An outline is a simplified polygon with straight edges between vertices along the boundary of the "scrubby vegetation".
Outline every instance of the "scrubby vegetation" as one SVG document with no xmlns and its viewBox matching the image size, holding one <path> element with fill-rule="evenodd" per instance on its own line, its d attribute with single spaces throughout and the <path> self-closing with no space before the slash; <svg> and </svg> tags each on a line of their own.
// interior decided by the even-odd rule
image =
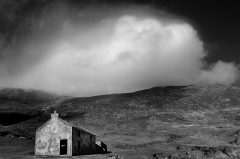
<svg viewBox="0 0 240 159">
<path fill-rule="evenodd" d="M 110 149 L 115 152 L 126 158 L 159 158 L 163 156 L 175 158 L 183 156 L 193 158 L 197 156 L 201 156 L 207 158 L 220 158 L 222 157 L 229 158 L 240 155 L 238 148 L 239 144 L 240 104 L 240 88 L 234 86 L 228 87 L 220 85 L 214 85 L 212 86 L 198 86 L 164 87 L 157 87 L 131 93 L 106 95 L 90 97 L 61 97 L 42 92 L 34 91 L 26 92 L 22 90 L 5 90 L 0 93 L 0 113 L 7 113 L 5 112 L 28 114 L 32 115 L 28 119 L 6 126 L 0 126 L 0 136 L 5 137 L 11 135 L 16 138 L 25 137 L 34 143 L 34 137 L 35 129 L 49 119 L 51 111 L 57 110 L 64 119 L 87 128 L 97 134 L 99 139 L 107 143 Z"/>
</svg>

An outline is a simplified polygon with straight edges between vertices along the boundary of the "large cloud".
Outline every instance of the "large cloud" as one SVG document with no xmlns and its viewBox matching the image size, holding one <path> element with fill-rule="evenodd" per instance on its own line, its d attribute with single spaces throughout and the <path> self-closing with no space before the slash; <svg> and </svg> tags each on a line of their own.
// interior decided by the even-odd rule
<svg viewBox="0 0 240 159">
<path fill-rule="evenodd" d="M 183 85 L 200 83 L 211 84 L 232 84 L 238 78 L 238 69 L 234 63 L 227 63 L 220 61 L 215 64 L 208 66 L 204 60 L 206 53 L 203 46 L 203 42 L 200 40 L 196 31 L 191 25 L 184 21 L 167 19 L 150 16 L 142 16 L 130 14 L 114 17 L 101 19 L 93 24 L 89 25 L 80 26 L 68 21 L 64 22 L 61 29 L 54 38 L 47 39 L 35 40 L 25 44 L 24 53 L 13 63 L 20 63 L 21 69 L 16 69 L 19 71 L 9 71 L 12 65 L 6 64 L 2 64 L 0 82 L 0 87 L 12 87 L 31 88 L 73 95 L 83 96 L 133 91 L 156 86 L 173 85 Z M 25 62 L 30 64 L 24 65 Z M 8 63 L 12 60 L 7 60 Z"/>
</svg>

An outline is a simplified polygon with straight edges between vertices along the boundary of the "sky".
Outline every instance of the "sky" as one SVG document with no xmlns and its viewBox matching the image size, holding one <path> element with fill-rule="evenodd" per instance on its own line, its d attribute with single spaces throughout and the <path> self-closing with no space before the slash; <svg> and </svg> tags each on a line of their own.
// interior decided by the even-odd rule
<svg viewBox="0 0 240 159">
<path fill-rule="evenodd" d="M 237 6 L 233 1 L 205 1 L 197 2 L 182 0 L 137 0 L 112 1 L 102 0 L 85 0 L 81 1 L 73 0 L 1 0 L 0 6 L 0 88 L 6 87 L 30 89 L 37 89 L 60 94 L 78 96 L 87 96 L 116 93 L 130 92 L 157 86 L 182 85 L 202 84 L 206 85 L 213 84 L 233 85 L 239 83 L 239 66 L 240 58 L 238 53 L 240 49 L 238 43 L 240 39 L 239 22 Z"/>
</svg>

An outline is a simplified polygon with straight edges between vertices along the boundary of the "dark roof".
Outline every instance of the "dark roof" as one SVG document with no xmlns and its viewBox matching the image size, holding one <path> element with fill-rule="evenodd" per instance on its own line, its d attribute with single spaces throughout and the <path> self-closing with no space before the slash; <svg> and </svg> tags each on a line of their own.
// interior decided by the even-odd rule
<svg viewBox="0 0 240 159">
<path fill-rule="evenodd" d="M 73 127 L 77 129 L 84 130 L 84 131 L 89 133 L 93 135 L 95 134 L 85 128 L 80 126 L 78 126 L 75 124 L 71 122 L 67 122 L 67 121 L 62 119 L 58 117 L 57 118 L 58 120 L 62 122 L 62 123 L 71 127 Z M 37 131 L 43 127 L 51 120 L 53 119 L 51 117 L 49 120 L 44 123 L 44 124 L 39 127 L 38 127 L 36 131 Z"/>
<path fill-rule="evenodd" d="M 79 126 L 71 122 L 67 122 L 67 121 L 60 118 L 57 119 L 59 120 L 63 123 L 72 127 L 83 130 L 87 132 L 92 134 L 93 135 L 95 134 L 85 128 L 81 126 Z"/>
</svg>

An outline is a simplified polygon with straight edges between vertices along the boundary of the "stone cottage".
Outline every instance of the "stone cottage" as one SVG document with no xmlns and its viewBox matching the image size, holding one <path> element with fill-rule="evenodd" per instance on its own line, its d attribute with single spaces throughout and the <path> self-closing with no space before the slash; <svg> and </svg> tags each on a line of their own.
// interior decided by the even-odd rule
<svg viewBox="0 0 240 159">
<path fill-rule="evenodd" d="M 75 125 L 64 120 L 60 118 L 59 117 L 58 112 L 57 114 L 56 111 L 52 114 L 51 115 L 51 119 L 50 119 L 40 127 L 36 130 L 35 147 L 35 155 L 38 156 L 69 156 L 80 155 L 97 153 L 99 147 L 96 143 L 96 137 L 94 134 L 83 128 Z"/>
</svg>

